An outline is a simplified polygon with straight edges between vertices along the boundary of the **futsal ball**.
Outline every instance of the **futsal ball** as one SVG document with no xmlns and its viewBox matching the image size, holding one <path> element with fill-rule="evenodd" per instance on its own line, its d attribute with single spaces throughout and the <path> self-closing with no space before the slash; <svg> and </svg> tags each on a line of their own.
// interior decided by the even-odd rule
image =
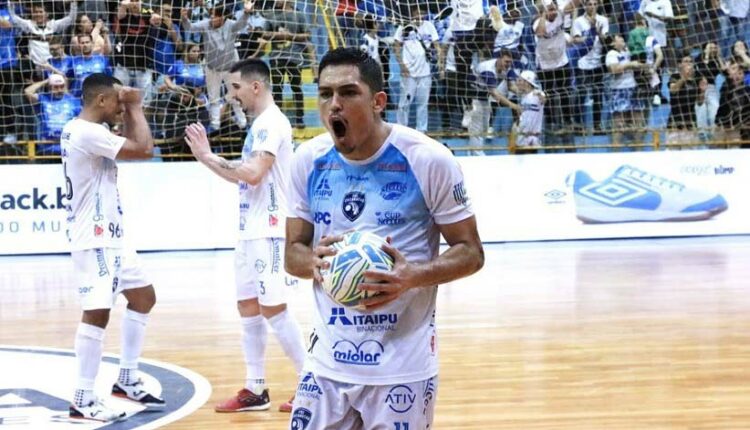
<svg viewBox="0 0 750 430">
<path fill-rule="evenodd" d="M 385 240 L 374 234 L 365 232 L 350 232 L 345 234 L 343 240 L 330 245 L 338 251 L 336 255 L 323 258 L 330 264 L 329 269 L 320 269 L 323 281 L 321 286 L 333 300 L 345 306 L 357 306 L 361 300 L 373 296 L 374 292 L 360 291 L 357 287 L 364 279 L 364 272 L 368 270 L 391 270 L 393 266 L 393 258 L 382 249 Z"/>
</svg>

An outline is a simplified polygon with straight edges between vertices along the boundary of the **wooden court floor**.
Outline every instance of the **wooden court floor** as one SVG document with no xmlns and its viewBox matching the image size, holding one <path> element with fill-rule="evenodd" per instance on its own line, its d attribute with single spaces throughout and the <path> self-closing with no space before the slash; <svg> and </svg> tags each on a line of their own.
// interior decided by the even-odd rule
<svg viewBox="0 0 750 430">
<path fill-rule="evenodd" d="M 750 429 L 750 237 L 607 241 L 488 245 L 485 269 L 473 277 L 439 288 L 438 323 L 441 367 L 435 429 L 623 429 Z M 269 336 L 267 375 L 274 407 L 273 411 L 225 415 L 214 414 L 212 405 L 240 388 L 245 374 L 239 343 L 239 322 L 233 302 L 232 257 L 229 251 L 145 254 L 141 257 L 156 286 L 159 301 L 150 321 L 144 356 L 186 367 L 206 376 L 214 389 L 209 402 L 195 413 L 167 427 L 175 429 L 286 429 L 289 416 L 275 411 L 277 404 L 291 395 L 296 385 L 291 366 L 273 337 Z M 67 256 L 0 258 L 0 344 L 71 348 L 79 311 Z M 311 295 L 305 285 L 297 288 L 290 305 L 306 333 L 309 329 Z M 105 341 L 107 352 L 118 353 L 119 324 L 123 303 L 119 302 Z"/>
</svg>

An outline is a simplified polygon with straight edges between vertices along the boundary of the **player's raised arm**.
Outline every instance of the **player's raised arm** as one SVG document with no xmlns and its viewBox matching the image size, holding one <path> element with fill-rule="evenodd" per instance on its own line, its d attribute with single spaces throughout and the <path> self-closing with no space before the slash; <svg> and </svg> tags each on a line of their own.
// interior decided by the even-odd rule
<svg viewBox="0 0 750 430">
<path fill-rule="evenodd" d="M 254 186 L 260 183 L 275 161 L 275 155 L 266 151 L 252 151 L 248 160 L 227 160 L 222 157 L 212 153 L 205 128 L 199 122 L 187 126 L 185 140 L 196 159 L 206 166 L 212 171 L 229 182 L 235 183 L 242 181 Z"/>
<path fill-rule="evenodd" d="M 148 159 L 152 157 L 154 145 L 151 131 L 142 109 L 142 94 L 138 89 L 127 87 L 121 87 L 117 86 L 119 101 L 123 108 L 123 136 L 127 139 L 125 143 L 121 148 L 117 155 L 117 159 L 126 160 L 137 160 Z"/>
</svg>

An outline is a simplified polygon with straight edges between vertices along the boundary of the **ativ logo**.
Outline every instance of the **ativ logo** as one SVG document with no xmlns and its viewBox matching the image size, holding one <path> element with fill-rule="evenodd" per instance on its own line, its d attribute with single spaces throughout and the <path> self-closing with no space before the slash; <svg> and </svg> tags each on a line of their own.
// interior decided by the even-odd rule
<svg viewBox="0 0 750 430">
<path fill-rule="evenodd" d="M 64 209 L 65 203 L 65 191 L 60 187 L 55 188 L 55 194 L 54 201 L 51 201 L 50 195 L 41 191 L 38 187 L 33 187 L 29 193 L 15 194 L 2 194 L 0 197 L 0 210 L 41 210 Z"/>
</svg>

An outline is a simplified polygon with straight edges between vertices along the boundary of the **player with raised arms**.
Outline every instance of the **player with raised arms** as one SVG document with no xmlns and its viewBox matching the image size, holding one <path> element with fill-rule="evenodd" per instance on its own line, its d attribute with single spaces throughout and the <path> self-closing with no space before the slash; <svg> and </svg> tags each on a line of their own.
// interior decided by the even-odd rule
<svg viewBox="0 0 750 430">
<path fill-rule="evenodd" d="M 122 86 L 119 80 L 101 73 L 93 73 L 82 84 L 83 109 L 79 116 L 65 124 L 61 136 L 62 163 L 66 188 L 67 231 L 83 312 L 75 337 L 75 349 L 78 373 L 75 395 L 69 410 L 69 417 L 107 422 L 126 418 L 126 413 L 111 409 L 94 394 L 94 387 L 102 356 L 104 334 L 115 299 L 121 292 L 128 302 L 122 325 L 120 368 L 119 376 L 112 388 L 112 394 L 130 399 L 148 409 L 164 409 L 165 401 L 147 391 L 138 375 L 138 360 L 142 351 L 148 315 L 156 301 L 154 289 L 141 269 L 135 252 L 123 248 L 124 231 L 117 181 L 117 160 L 147 159 L 152 157 L 153 139 L 142 109 L 142 94 L 136 89 Z M 123 122 L 123 136 L 112 134 L 110 126 Z"/>
<path fill-rule="evenodd" d="M 435 317 L 437 285 L 465 277 L 479 270 L 484 262 L 483 249 L 459 164 L 446 147 L 412 128 L 384 122 L 379 114 L 387 107 L 380 65 L 357 48 L 341 48 L 330 51 L 321 59 L 318 101 L 320 117 L 328 132 L 300 145 L 292 163 L 291 200 L 295 204 L 287 221 L 286 269 L 291 275 L 314 280 L 314 325 L 303 376 L 298 386 L 290 428 L 321 429 L 429 429 L 433 420 L 438 369 Z M 332 300 L 321 287 L 320 269 L 329 264 L 323 258 L 336 252 L 331 245 L 343 239 L 342 234 L 352 230 L 369 232 L 391 241 L 382 248 L 395 260 L 392 270 L 368 270 L 359 288 L 377 294 L 359 302 L 359 307 L 345 307 Z M 439 255 L 440 235 L 450 247 Z"/>
<path fill-rule="evenodd" d="M 268 66 L 260 59 L 247 59 L 233 64 L 229 73 L 229 97 L 239 102 L 245 113 L 255 118 L 244 143 L 241 160 L 229 161 L 212 153 L 204 127 L 200 123 L 191 124 L 186 130 L 186 140 L 196 159 L 222 178 L 239 186 L 239 240 L 235 254 L 235 270 L 237 293 L 237 305 L 243 326 L 242 345 L 246 363 L 246 385 L 234 396 L 215 406 L 216 412 L 233 412 L 263 410 L 270 408 L 269 392 L 265 384 L 265 351 L 267 339 L 266 320 L 271 325 L 283 350 L 292 360 L 298 375 L 301 371 L 305 356 L 303 340 L 297 323 L 287 310 L 286 299 L 286 274 L 283 269 L 285 225 L 287 214 L 290 163 L 293 154 L 292 129 L 289 120 L 274 103 Z M 280 411 L 291 412 L 291 403 L 281 403 Z"/>
</svg>

